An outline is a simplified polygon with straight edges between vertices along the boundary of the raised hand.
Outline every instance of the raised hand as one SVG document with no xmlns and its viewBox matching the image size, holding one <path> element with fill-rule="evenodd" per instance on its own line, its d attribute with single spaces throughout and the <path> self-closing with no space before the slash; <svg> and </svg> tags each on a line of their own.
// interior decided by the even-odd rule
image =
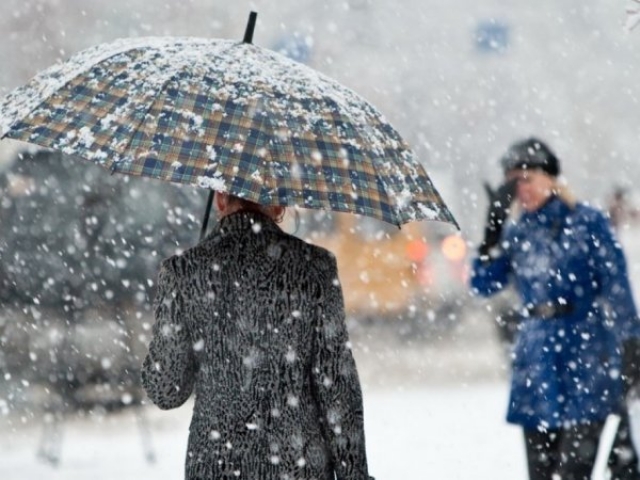
<svg viewBox="0 0 640 480">
<path fill-rule="evenodd" d="M 489 199 L 489 207 L 487 216 L 483 241 L 479 248 L 479 252 L 482 257 L 488 255 L 489 251 L 499 243 L 503 226 L 506 219 L 509 213 L 511 204 L 515 195 L 517 182 L 513 179 L 500 185 L 497 189 L 493 190 L 489 184 L 485 182 L 484 187 Z"/>
</svg>

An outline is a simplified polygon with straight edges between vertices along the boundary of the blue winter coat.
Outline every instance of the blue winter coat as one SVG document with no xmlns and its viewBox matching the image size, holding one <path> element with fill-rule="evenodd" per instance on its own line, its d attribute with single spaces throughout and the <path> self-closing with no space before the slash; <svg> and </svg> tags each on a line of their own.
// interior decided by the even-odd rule
<svg viewBox="0 0 640 480">
<path fill-rule="evenodd" d="M 552 198 L 536 212 L 526 212 L 514 223 L 510 223 L 503 232 L 500 255 L 488 261 L 475 258 L 470 286 L 480 295 L 489 296 L 512 284 L 522 300 L 524 317 L 514 348 L 511 390 L 507 421 L 529 428 L 556 428 L 576 422 L 603 421 L 609 413 L 619 411 L 622 405 L 621 344 L 625 338 L 640 336 L 640 325 L 630 287 L 624 255 L 604 214 L 582 203 L 572 208 L 556 197 Z M 526 307 L 540 305 L 546 302 L 572 305 L 572 313 L 550 319 L 544 319 L 526 315 Z"/>
</svg>

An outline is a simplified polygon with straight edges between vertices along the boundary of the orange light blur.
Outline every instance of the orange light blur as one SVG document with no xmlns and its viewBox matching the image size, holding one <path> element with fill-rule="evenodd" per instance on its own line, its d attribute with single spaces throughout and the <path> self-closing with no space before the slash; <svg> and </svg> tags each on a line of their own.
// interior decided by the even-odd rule
<svg viewBox="0 0 640 480">
<path fill-rule="evenodd" d="M 467 247 L 464 241 L 460 236 L 456 235 L 450 235 L 445 238 L 442 242 L 441 246 L 443 255 L 450 261 L 460 261 L 464 259 L 466 255 L 466 251 Z"/>
<path fill-rule="evenodd" d="M 406 246 L 406 254 L 410 261 L 418 263 L 422 262 L 429 252 L 429 247 L 425 242 L 416 239 L 409 242 Z"/>
</svg>

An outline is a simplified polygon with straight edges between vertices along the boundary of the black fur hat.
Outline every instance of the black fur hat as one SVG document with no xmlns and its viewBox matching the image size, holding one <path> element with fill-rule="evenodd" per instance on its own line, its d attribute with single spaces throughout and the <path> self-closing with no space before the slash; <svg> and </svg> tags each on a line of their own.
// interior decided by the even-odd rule
<svg viewBox="0 0 640 480">
<path fill-rule="evenodd" d="M 517 169 L 536 169 L 541 170 L 550 175 L 555 177 L 560 174 L 560 167 L 559 160 L 550 148 L 545 143 L 538 139 L 532 137 L 525 140 L 517 142 L 511 145 L 501 160 L 501 164 L 505 173 Z"/>
</svg>

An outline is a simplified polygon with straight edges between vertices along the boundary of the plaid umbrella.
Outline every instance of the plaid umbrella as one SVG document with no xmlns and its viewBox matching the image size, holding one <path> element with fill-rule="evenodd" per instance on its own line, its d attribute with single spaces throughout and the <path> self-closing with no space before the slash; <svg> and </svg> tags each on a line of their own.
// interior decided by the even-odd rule
<svg viewBox="0 0 640 480">
<path fill-rule="evenodd" d="M 413 220 L 439 220 L 458 225 L 425 171 L 399 134 L 370 103 L 330 78 L 274 52 L 250 44 L 255 14 L 243 42 L 217 39 L 148 37 L 124 39 L 90 48 L 47 70 L 0 100 L 0 137 L 30 142 L 95 162 L 113 172 L 144 176 L 226 192 L 263 205 L 280 205 L 358 213 L 398 225 Z"/>
</svg>

